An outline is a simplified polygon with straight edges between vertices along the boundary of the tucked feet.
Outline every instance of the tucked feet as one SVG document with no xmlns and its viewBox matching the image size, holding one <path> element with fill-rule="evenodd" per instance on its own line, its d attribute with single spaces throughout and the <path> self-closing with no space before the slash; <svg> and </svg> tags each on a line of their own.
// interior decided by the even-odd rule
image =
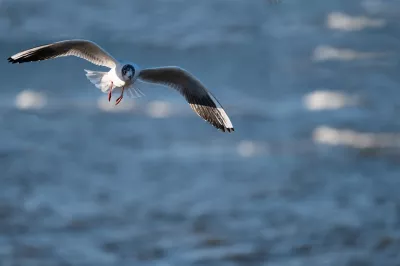
<svg viewBox="0 0 400 266">
<path fill-rule="evenodd" d="M 117 98 L 115 105 L 117 105 L 121 102 L 123 98 L 124 90 L 125 87 L 122 87 L 122 91 L 120 97 Z"/>
<path fill-rule="evenodd" d="M 111 82 L 111 84 L 108 95 L 108 101 L 110 102 L 112 94 L 113 82 Z"/>
</svg>

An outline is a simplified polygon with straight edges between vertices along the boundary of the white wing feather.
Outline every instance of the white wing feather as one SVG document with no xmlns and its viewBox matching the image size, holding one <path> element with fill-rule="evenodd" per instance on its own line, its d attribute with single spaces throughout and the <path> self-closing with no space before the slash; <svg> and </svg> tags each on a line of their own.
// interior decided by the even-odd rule
<svg viewBox="0 0 400 266">
<path fill-rule="evenodd" d="M 67 56 L 75 56 L 86 60 L 96 65 L 107 66 L 105 67 L 113 68 L 116 66 L 117 60 L 95 43 L 87 40 L 66 40 L 36 47 L 20 52 L 8 58 L 8 61 L 14 64 L 17 63 L 21 63 L 39 61 L 55 58 Z"/>
<path fill-rule="evenodd" d="M 230 132 L 235 130 L 228 116 L 222 106 L 218 101 L 206 88 L 200 81 L 187 71 L 181 68 L 173 66 L 144 69 L 140 71 L 138 78 L 146 82 L 161 84 L 176 89 L 186 99 L 190 106 L 198 115 L 218 129 Z"/>
</svg>

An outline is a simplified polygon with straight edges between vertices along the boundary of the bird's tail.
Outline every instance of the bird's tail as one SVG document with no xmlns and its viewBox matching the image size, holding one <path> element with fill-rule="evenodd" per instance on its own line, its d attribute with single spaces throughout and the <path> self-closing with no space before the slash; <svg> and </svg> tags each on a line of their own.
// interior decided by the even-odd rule
<svg viewBox="0 0 400 266">
<path fill-rule="evenodd" d="M 107 74 L 109 73 L 107 72 L 94 71 L 86 70 L 85 68 L 86 75 L 90 82 L 96 86 L 98 88 L 104 93 L 108 92 L 110 88 L 111 84 L 111 81 Z"/>
</svg>

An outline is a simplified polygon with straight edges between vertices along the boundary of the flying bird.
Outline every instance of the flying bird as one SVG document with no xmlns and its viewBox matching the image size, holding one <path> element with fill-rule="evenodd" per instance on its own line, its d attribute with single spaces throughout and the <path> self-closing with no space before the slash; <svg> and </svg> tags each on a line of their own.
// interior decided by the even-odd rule
<svg viewBox="0 0 400 266">
<path fill-rule="evenodd" d="M 87 79 L 104 93 L 108 93 L 108 101 L 111 101 L 112 91 L 121 91 L 120 95 L 116 100 L 115 105 L 119 104 L 123 98 L 125 90 L 135 94 L 139 96 L 144 95 L 135 85 L 138 80 L 147 83 L 158 84 L 172 88 L 179 92 L 186 100 L 189 104 L 193 111 L 206 121 L 223 132 L 233 132 L 234 128 L 227 114 L 222 106 L 209 90 L 194 76 L 189 72 L 181 67 L 173 66 L 166 66 L 142 69 L 136 64 L 127 61 L 117 60 L 97 44 L 88 40 L 65 40 L 32 48 L 18 53 L 8 58 L 8 61 L 13 64 L 46 60 L 60 57 L 71 56 L 75 56 L 86 60 L 96 65 L 103 66 L 111 69 L 107 72 L 85 70 Z"/>
</svg>

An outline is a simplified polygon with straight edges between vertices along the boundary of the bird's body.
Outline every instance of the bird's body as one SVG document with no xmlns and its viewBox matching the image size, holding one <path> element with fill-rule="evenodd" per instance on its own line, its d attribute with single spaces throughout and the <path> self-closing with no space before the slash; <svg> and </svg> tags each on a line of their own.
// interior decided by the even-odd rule
<svg viewBox="0 0 400 266">
<path fill-rule="evenodd" d="M 131 96 L 135 96 L 140 97 L 144 95 L 136 85 L 135 83 L 137 79 L 140 72 L 139 67 L 135 64 L 131 62 L 116 62 L 116 67 L 112 68 L 107 72 L 96 71 L 86 70 L 85 68 L 86 75 L 90 82 L 98 88 L 104 93 L 109 93 L 109 97 L 111 97 L 111 93 L 115 91 L 122 93 L 123 89 L 129 92 Z M 123 76 L 123 71 L 124 67 L 131 70 L 131 74 L 128 74 L 128 78 Z"/>
<path fill-rule="evenodd" d="M 142 69 L 137 65 L 131 62 L 117 60 L 95 43 L 87 40 L 66 40 L 29 49 L 16 54 L 7 59 L 13 64 L 46 60 L 59 57 L 68 56 L 76 56 L 86 60 L 96 65 L 107 67 L 111 70 L 106 72 L 86 70 L 86 75 L 90 82 L 98 88 L 104 93 L 108 93 L 108 99 L 111 99 L 112 92 L 117 91 L 122 92 L 116 101 L 116 105 L 120 103 L 126 91 L 139 97 L 145 95 L 135 86 L 138 79 L 143 82 L 159 84 L 176 89 L 188 102 L 190 106 L 198 115 L 218 129 L 229 132 L 234 131 L 232 123 L 221 105 L 215 97 L 208 91 L 204 85 L 189 72 L 179 67 L 173 66 L 168 66 L 153 68 Z"/>
</svg>

